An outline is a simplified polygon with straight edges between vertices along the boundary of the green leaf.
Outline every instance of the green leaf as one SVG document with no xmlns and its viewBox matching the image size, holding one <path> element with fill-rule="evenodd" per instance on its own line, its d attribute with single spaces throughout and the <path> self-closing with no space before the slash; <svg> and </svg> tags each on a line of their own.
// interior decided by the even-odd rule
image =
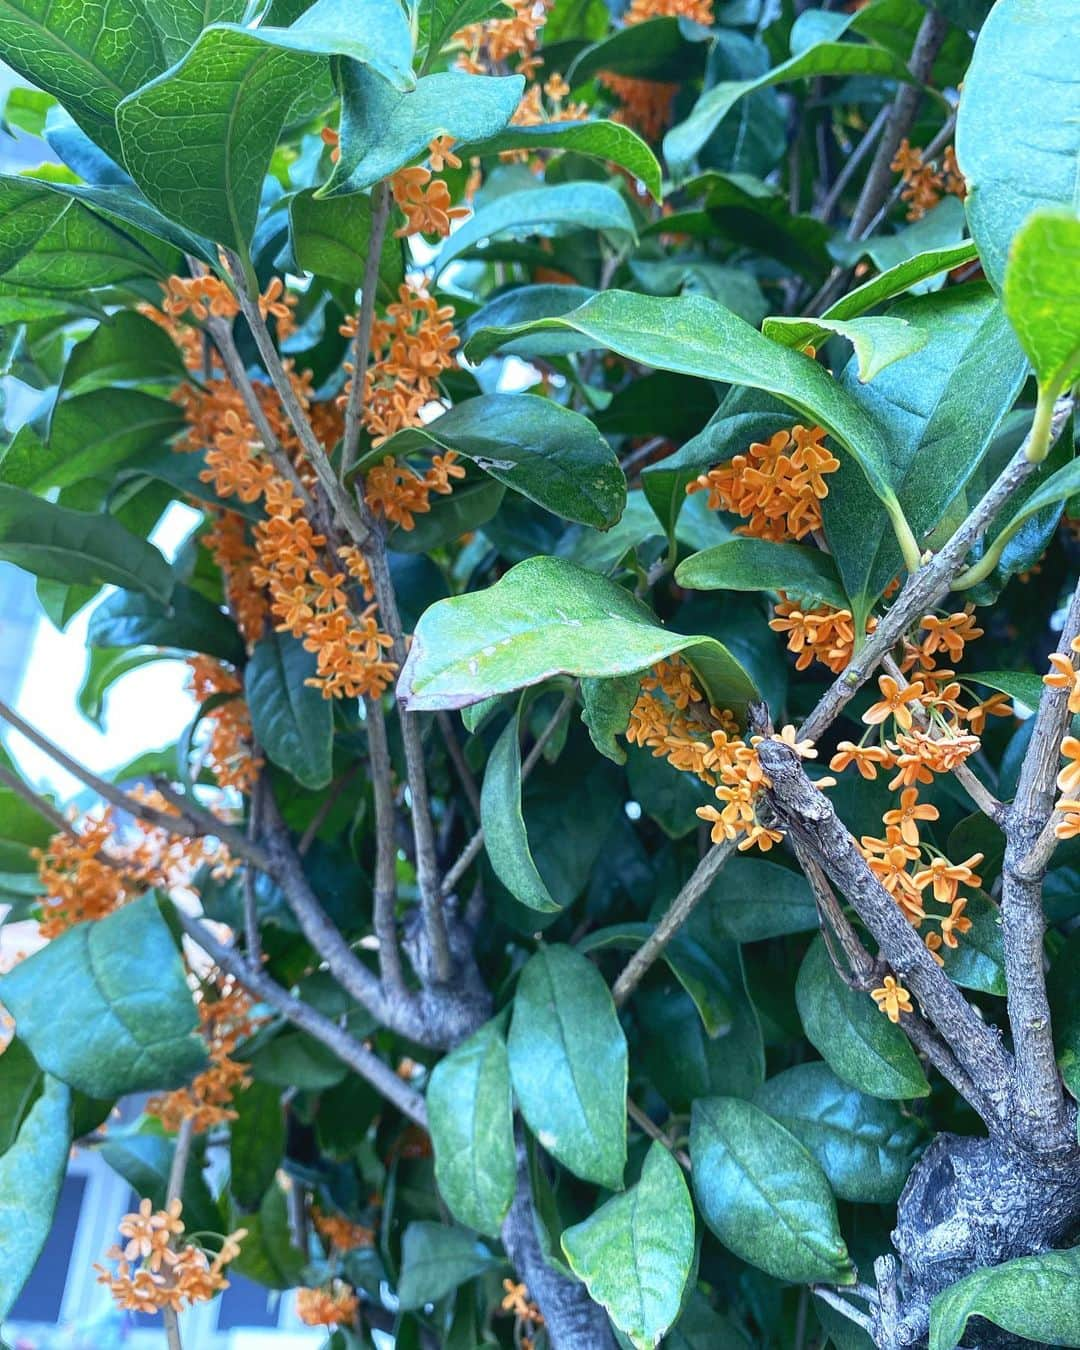
<svg viewBox="0 0 1080 1350">
<path fill-rule="evenodd" d="M 426 1221 L 413 1221 L 405 1230 L 402 1240 L 401 1276 L 396 1290 L 400 1306 L 404 1310 L 416 1309 L 437 1301 L 459 1286 L 490 1270 L 497 1268 L 501 1263 L 486 1246 L 465 1230 Z"/>
<path fill-rule="evenodd" d="M 207 29 L 180 63 L 124 100 L 116 110 L 125 167 L 151 203 L 177 223 L 217 241 L 245 257 L 255 225 L 263 179 L 280 132 L 295 101 L 317 77 L 321 64 L 314 55 L 266 40 L 273 30 L 252 31 L 225 26 Z"/>
<path fill-rule="evenodd" d="M 510 17 L 511 11 L 499 0 L 421 0 L 418 9 L 418 56 L 423 56 L 423 72 L 427 71 L 452 37 L 463 28 L 493 17 Z"/>
<path fill-rule="evenodd" d="M 92 612 L 88 625 L 87 644 L 97 648 L 127 648 L 145 645 L 175 650 L 205 653 L 237 665 L 244 661 L 245 649 L 237 629 L 228 616 L 198 592 L 182 585 L 176 585 L 168 604 L 162 604 L 140 593 L 120 590 L 106 597 Z"/>
<path fill-rule="evenodd" d="M 171 380 L 184 377 L 186 372 L 178 350 L 166 332 L 144 315 L 133 310 L 121 310 L 100 323 L 90 335 L 73 348 L 64 370 L 61 391 L 66 396 L 101 388 L 111 388 L 120 384 Z M 61 404 L 54 416 L 53 436 L 56 416 L 65 405 Z"/>
<path fill-rule="evenodd" d="M 956 129 L 956 154 L 968 188 L 966 215 L 986 273 L 997 289 L 1001 287 L 1013 238 L 1029 214 L 1043 206 L 1075 210 L 1080 141 L 1076 130 L 1080 107 L 1080 48 L 1072 0 L 999 0 L 983 24 L 963 84 Z"/>
<path fill-rule="evenodd" d="M 981 892 L 969 893 L 965 916 L 972 921 L 971 929 L 960 936 L 958 948 L 943 947 L 940 952 L 946 972 L 958 986 L 1002 997 L 1007 994 L 1007 989 L 1000 910 L 997 906 Z"/>
<path fill-rule="evenodd" d="M 240 1256 L 230 1265 L 234 1271 L 270 1289 L 289 1290 L 301 1283 L 307 1260 L 305 1253 L 293 1246 L 288 1197 L 276 1178 L 265 1194 L 257 1212 L 243 1215 L 242 1224 L 249 1232 L 241 1246 Z"/>
<path fill-rule="evenodd" d="M 973 243 L 965 241 L 952 246 L 927 250 L 898 263 L 840 298 L 821 315 L 822 319 L 845 320 L 854 318 L 901 293 L 940 274 L 973 261 L 977 254 Z"/>
<path fill-rule="evenodd" d="M 514 1090 L 524 1119 L 544 1149 L 577 1176 L 614 1190 L 622 1188 L 626 1154 L 627 1045 L 608 988 L 595 966 L 570 947 L 554 946 L 541 949 L 528 960 L 519 977 L 508 1041 L 509 1062 Z"/>
<path fill-rule="evenodd" d="M 591 677 L 625 675 L 640 671 L 675 652 L 684 652 L 703 682 L 713 705 L 740 711 L 756 692 L 744 670 L 715 638 L 682 636 L 661 628 L 652 613 L 617 584 L 560 559 L 540 557 L 521 562 L 489 589 L 436 602 L 421 618 L 397 688 L 400 700 L 415 710 L 457 708 L 564 674 Z"/>
<path fill-rule="evenodd" d="M 435 1178 L 441 1196 L 456 1219 L 477 1232 L 497 1238 L 515 1195 L 517 1167 L 513 1130 L 511 1082 L 506 1045 L 497 1022 L 490 1022 L 443 1058 L 433 1070 L 426 1094 L 429 1124 L 435 1156 Z"/>
<path fill-rule="evenodd" d="M 500 328 L 565 313 L 576 308 L 596 293 L 588 287 L 566 284 L 545 283 L 515 287 L 494 296 L 466 318 L 460 327 L 461 339 L 466 343 L 477 332 L 486 327 Z M 534 356 L 565 355 L 588 348 L 590 342 L 579 335 L 541 332 L 537 336 L 503 344 L 502 354 Z"/>
<path fill-rule="evenodd" d="M 689 1139 L 694 1191 L 706 1223 L 724 1245 L 742 1259 L 778 1278 L 800 1283 L 852 1284 L 856 1278 L 837 1220 L 835 1202 L 826 1177 L 813 1157 L 791 1133 L 751 1103 L 737 1099 L 716 1097 L 694 1102 Z"/>
<path fill-rule="evenodd" d="M 315 658 L 290 634 L 274 632 L 259 640 L 245 669 L 245 695 L 250 711 L 255 738 L 270 760 L 290 774 L 303 786 L 315 790 L 325 787 L 332 777 L 333 718 L 330 703 L 318 689 L 305 684 L 316 672 Z"/>
<path fill-rule="evenodd" d="M 766 392 L 832 432 L 857 464 L 874 494 L 883 502 L 899 534 L 905 529 L 890 479 L 889 445 L 871 416 L 814 361 L 771 342 L 721 305 L 703 297 L 655 298 L 614 290 L 600 294 L 570 313 L 503 330 L 489 330 L 476 335 L 465 350 L 470 360 L 480 359 L 506 340 L 548 329 L 578 331 L 631 361 L 716 381 L 746 386 Z"/>
<path fill-rule="evenodd" d="M 90 1096 L 105 1099 L 132 1092 L 175 1088 L 205 1063 L 205 1048 L 196 1033 L 198 1020 L 177 947 L 153 895 L 148 895 L 95 922 L 75 925 L 0 979 L 0 998 L 15 1020 L 18 1033 L 42 1069 Z"/>
<path fill-rule="evenodd" d="M 1009 255 L 1005 276 L 1003 297 L 1007 315 L 1035 371 L 1039 385 L 1052 399 L 1080 373 L 1080 219 L 1074 214 L 1042 211 L 1031 216 L 1016 234 Z"/>
<path fill-rule="evenodd" d="M 890 364 L 921 349 L 928 341 L 928 335 L 905 320 L 892 317 L 876 317 L 849 319 L 805 319 L 781 316 L 765 318 L 761 329 L 765 336 L 786 346 L 802 351 L 809 345 L 817 346 L 831 334 L 841 336 L 852 343 L 857 364 L 859 381 L 866 384 Z"/>
<path fill-rule="evenodd" d="M 456 70 L 422 77 L 411 90 L 396 88 L 373 69 L 354 63 L 343 63 L 338 76 L 341 96 L 340 157 L 320 195 L 326 198 L 364 190 L 421 156 L 426 157 L 429 143 L 440 135 L 464 142 L 486 139 L 505 128 L 519 104 L 524 86 L 522 76 L 491 77 L 475 75 Z"/>
<path fill-rule="evenodd" d="M 818 549 L 791 543 L 777 543 L 753 538 L 737 538 L 691 555 L 676 568 L 675 578 L 678 584 L 687 588 L 700 590 L 783 591 L 809 609 L 825 604 L 839 609 L 847 607 L 847 600 L 831 557 Z"/>
<path fill-rule="evenodd" d="M 585 1284 L 593 1301 L 600 1303 L 637 1350 L 652 1350 L 679 1315 L 683 1293 L 695 1257 L 695 1229 L 693 1205 L 679 1166 L 665 1146 L 655 1141 L 647 1154 L 639 1182 L 623 1194 L 609 1200 L 584 1221 L 564 1230 L 560 1243 L 573 1271 Z"/>
<path fill-rule="evenodd" d="M 148 6 L 137 0 L 64 0 L 44 5 L 38 0 L 4 0 L 0 5 L 0 46 L 5 62 L 33 84 L 57 97 L 82 129 L 116 158 L 118 149 L 114 120 L 115 107 L 124 96 L 169 64 Z"/>
<path fill-rule="evenodd" d="M 1009 1261 L 996 1266 L 979 1269 L 935 1296 L 930 1310 L 930 1350 L 952 1350 L 963 1340 L 970 1317 L 981 1317 L 1031 1343 L 1046 1346 L 1080 1346 L 1080 1306 L 1075 1295 L 1080 1274 L 1080 1246 L 1062 1251 L 1050 1251 Z"/>
<path fill-rule="evenodd" d="M 522 809 L 521 788 L 521 760 L 519 738 L 520 711 L 511 718 L 488 757 L 481 795 L 481 819 L 487 856 L 496 875 L 516 899 L 530 908 L 542 912 L 557 912 L 562 908 L 554 899 L 536 866 L 530 846 Z"/>
<path fill-rule="evenodd" d="M 235 1095 L 232 1106 L 237 1115 L 229 1124 L 229 1153 L 230 1167 L 229 1186 L 232 1196 L 239 1205 L 248 1209 L 256 1207 L 271 1184 L 284 1154 L 286 1138 L 285 1116 L 282 1107 L 280 1089 L 267 1083 L 253 1082 Z"/>
<path fill-rule="evenodd" d="M 1080 458 L 1072 460 L 1046 478 L 1025 500 L 1006 525 L 1001 529 L 983 555 L 982 559 L 957 580 L 963 588 L 988 575 L 1001 558 L 1010 542 L 1027 522 L 1048 508 L 1059 506 L 1080 492 Z"/>
<path fill-rule="evenodd" d="M 771 69 L 766 74 L 750 80 L 722 82 L 702 94 L 688 118 L 670 130 L 664 138 L 664 155 L 675 176 L 685 175 L 687 167 L 718 125 L 739 99 L 773 85 L 816 76 L 854 75 L 871 75 L 909 82 L 911 78 L 902 60 L 888 50 L 868 44 L 821 42 Z"/>
<path fill-rule="evenodd" d="M 659 18 L 650 21 L 625 27 L 606 38 L 586 48 L 570 65 L 567 76 L 572 88 L 579 88 L 602 72 L 611 72 L 634 77 L 658 80 L 687 78 L 688 61 L 692 59 L 694 48 L 683 35 L 680 23 L 676 18 Z"/>
<path fill-rule="evenodd" d="M 8 1042 L 0 1059 L 0 1155 L 6 1153 L 16 1142 L 19 1131 L 36 1101 L 40 1098 L 45 1082 L 45 1076 L 24 1043 L 16 1037 Z"/>
<path fill-rule="evenodd" d="M 422 451 L 457 451 L 500 482 L 566 520 L 606 530 L 618 521 L 626 505 L 626 479 L 611 448 L 587 417 L 533 394 L 495 394 L 468 399 L 425 426 L 401 431 L 378 447 L 377 455 L 403 456 Z"/>
<path fill-rule="evenodd" d="M 358 193 L 330 200 L 319 199 L 311 189 L 293 195 L 289 203 L 290 236 L 295 259 L 300 268 L 320 277 L 342 282 L 354 290 L 362 285 L 366 265 L 371 229 L 371 198 L 367 195 Z M 384 238 L 379 275 L 379 289 L 382 298 L 396 300 L 405 271 L 402 242 L 388 230 Z"/>
<path fill-rule="evenodd" d="M 556 122 L 508 127 L 497 134 L 489 134 L 484 140 L 456 147 L 455 152 L 465 160 L 474 156 L 487 157 L 513 150 L 535 151 L 557 149 L 615 164 L 640 180 L 657 202 L 661 197 L 661 168 L 653 152 L 644 140 L 628 127 L 613 121 L 597 119 L 583 122 Z"/>
<path fill-rule="evenodd" d="M 6 1255 L 0 1270 L 0 1319 L 6 1320 L 33 1269 L 49 1235 L 66 1168 L 71 1142 L 71 1093 L 68 1087 L 54 1078 L 46 1077 L 43 1091 L 22 1124 L 15 1141 L 0 1158 L 0 1248 Z"/>
<path fill-rule="evenodd" d="M 167 1202 L 168 1181 L 177 1141 L 162 1134 L 159 1121 L 144 1118 L 129 1129 L 109 1132 L 99 1151 L 104 1162 L 128 1183 L 137 1196 L 149 1198 L 155 1208 L 164 1208 Z M 191 1164 L 187 1170 L 181 1196 L 185 1221 L 189 1232 L 218 1232 L 224 1218 L 209 1191 L 200 1166 Z"/>
<path fill-rule="evenodd" d="M 987 286 L 976 284 L 900 301 L 890 312 L 926 335 L 927 342 L 920 352 L 895 362 L 869 385 L 860 384 L 852 361 L 841 374 L 838 382 L 874 420 L 886 445 L 890 478 L 903 512 L 922 547 L 976 470 L 998 424 L 1013 403 L 1026 377 L 1027 365 L 998 301 Z M 853 606 L 858 628 L 874 602 L 904 564 L 892 532 L 865 483 L 851 465 L 844 463 L 829 480 L 829 494 L 822 506 L 826 533 Z"/>
<path fill-rule="evenodd" d="M 926 1137 L 921 1124 L 892 1103 L 860 1093 L 836 1077 L 827 1064 L 817 1062 L 798 1065 L 767 1081 L 756 1093 L 753 1101 L 799 1140 L 820 1165 L 838 1198 L 859 1203 L 895 1204 Z"/>
<path fill-rule="evenodd" d="M 840 1078 L 868 1095 L 888 1099 L 904 1099 L 927 1096 L 931 1090 L 920 1064 L 904 1032 L 881 1013 L 869 995 L 847 987 L 834 968 L 823 940 L 819 935 L 810 946 L 796 980 L 796 1001 L 806 1036 Z"/>
<path fill-rule="evenodd" d="M 1074 1097 L 1080 1096 L 1080 1003 L 1075 999 L 1076 982 L 1080 974 L 1080 929 L 1073 931 L 1054 959 L 1047 978 L 1047 989 L 1052 1016 L 1052 1023 L 1057 1060 L 1066 1086 Z"/>
<path fill-rule="evenodd" d="M 247 8 L 246 0 L 150 0 L 148 6 L 151 16 L 160 31 L 168 65 L 179 61 L 198 38 L 204 28 L 212 24 L 228 22 L 242 22 Z"/>
<path fill-rule="evenodd" d="M 738 943 L 756 942 L 783 935 L 816 930 L 819 925 L 819 916 L 812 892 L 802 873 L 761 859 L 736 856 L 729 860 L 706 894 L 706 911 L 720 928 Z"/>
<path fill-rule="evenodd" d="M 104 585 L 109 584 L 140 590 L 163 603 L 169 599 L 174 585 L 173 572 L 156 547 L 125 529 L 119 522 L 109 515 L 77 511 L 56 505 L 19 488 L 0 484 L 0 561 L 10 562 L 41 578 L 72 584 Z"/>
<path fill-rule="evenodd" d="M 615 188 L 599 183 L 579 181 L 552 186 L 538 186 L 510 193 L 487 201 L 444 242 L 436 262 L 439 271 L 443 270 L 451 261 L 482 241 L 509 232 L 520 234 L 548 233 L 552 230 L 600 230 L 633 240 L 636 236 L 635 226 L 625 199 Z"/>
<path fill-rule="evenodd" d="M 640 678 L 636 673 L 609 679 L 583 679 L 580 684 L 583 706 L 581 715 L 596 749 L 617 764 L 624 764 L 628 760 L 626 751 L 616 738 L 624 734 L 629 722 L 630 713 L 637 698 L 640 687 Z"/>
</svg>

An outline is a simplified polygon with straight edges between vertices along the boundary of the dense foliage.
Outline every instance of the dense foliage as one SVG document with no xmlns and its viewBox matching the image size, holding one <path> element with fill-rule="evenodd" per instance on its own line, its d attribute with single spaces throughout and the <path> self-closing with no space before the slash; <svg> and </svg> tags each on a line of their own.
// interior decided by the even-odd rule
<svg viewBox="0 0 1080 1350">
<path fill-rule="evenodd" d="M 159 1315 L 176 1350 L 185 1308 L 216 1296 L 233 1273 L 287 1291 L 333 1350 L 361 1350 L 376 1331 L 404 1347 L 792 1347 L 1080 1345 L 1080 1071 L 1080 738 L 1079 465 L 1071 388 L 1080 375 L 1080 37 L 1074 0 L 825 0 L 269 0 L 0 0 L 0 57 L 26 81 L 8 97 L 5 123 L 48 142 L 49 163 L 0 181 L 0 315 L 4 386 L 32 410 L 0 440 L 0 558 L 33 574 L 44 619 L 62 629 L 90 610 L 80 712 L 97 725 L 124 714 L 124 677 L 150 662 L 186 660 L 196 714 L 183 737 L 99 778 L 2 702 L 0 717 L 83 781 L 76 803 L 56 802 L 0 749 L 0 896 L 24 937 L 0 987 L 12 1034 L 0 1061 L 0 1317 L 8 1317 L 47 1238 L 71 1146 L 98 1150 L 140 1196 L 98 1272 L 120 1308 Z M 152 542 L 176 501 L 199 513 L 175 557 Z M 142 1114 L 118 1127 L 112 1106 L 135 1096 Z"/>
</svg>

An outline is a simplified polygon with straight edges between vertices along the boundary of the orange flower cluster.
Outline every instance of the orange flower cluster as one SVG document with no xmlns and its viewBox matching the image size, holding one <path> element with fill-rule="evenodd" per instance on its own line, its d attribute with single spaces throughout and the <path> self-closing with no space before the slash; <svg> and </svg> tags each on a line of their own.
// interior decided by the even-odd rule
<svg viewBox="0 0 1080 1350">
<path fill-rule="evenodd" d="M 201 1035 L 206 1042 L 210 1065 L 197 1075 L 188 1086 L 150 1098 L 146 1106 L 146 1113 L 157 1117 L 169 1131 L 175 1131 L 190 1117 L 198 1134 L 237 1117 L 231 1105 L 235 1092 L 250 1084 L 246 1065 L 233 1059 L 234 1050 L 266 1019 L 252 1016 L 252 999 L 231 977 L 225 976 L 207 986 L 203 985 L 195 995 Z"/>
<path fill-rule="evenodd" d="M 320 1236 L 335 1251 L 343 1254 L 353 1250 L 371 1248 L 374 1244 L 375 1235 L 372 1229 L 349 1220 L 343 1216 L 326 1214 L 318 1206 L 312 1205 L 311 1215 L 314 1226 Z"/>
<path fill-rule="evenodd" d="M 619 98 L 620 106 L 612 118 L 638 131 L 647 140 L 658 141 L 670 122 L 672 101 L 679 88 L 677 84 L 625 76 L 612 72 L 602 72 L 597 81 Z M 625 16 L 625 25 L 630 26 L 661 17 L 683 17 L 709 28 L 713 21 L 712 0 L 633 0 Z"/>
<path fill-rule="evenodd" d="M 588 117 L 588 106 L 581 102 L 565 102 L 570 92 L 570 87 L 559 73 L 555 73 L 541 86 L 535 82 L 529 84 L 511 120 L 512 124 L 525 126 L 551 122 L 562 122 L 583 120 Z M 511 161 L 525 161 L 529 159 L 529 151 L 525 150 L 501 152 L 500 159 Z"/>
<path fill-rule="evenodd" d="M 250 715 L 243 693 L 242 681 L 235 671 L 216 659 L 202 655 L 191 655 L 186 660 L 192 673 L 188 688 L 200 705 L 204 705 L 212 699 L 227 696 L 202 718 L 202 724 L 209 727 L 209 739 L 206 750 L 206 765 L 214 774 L 221 789 L 233 788 L 242 793 L 249 792 L 257 779 L 263 761 L 253 753 Z"/>
<path fill-rule="evenodd" d="M 501 64 L 516 58 L 516 71 L 529 77 L 539 63 L 536 53 L 541 31 L 555 0 L 506 0 L 506 6 L 513 11 L 512 17 L 493 19 L 470 25 L 454 34 L 453 42 L 465 49 L 458 59 L 458 67 L 473 74 L 495 74 Z"/>
<path fill-rule="evenodd" d="M 752 443 L 746 454 L 737 455 L 727 463 L 708 471 L 686 487 L 687 494 L 706 491 L 710 509 L 722 509 L 748 518 L 735 532 L 773 541 L 799 540 L 822 527 L 820 503 L 829 493 L 824 476 L 839 468 L 839 460 L 820 443 L 826 432 L 821 426 L 808 429 L 798 424 L 789 431 L 779 431 L 766 443 Z"/>
<path fill-rule="evenodd" d="M 415 527 L 414 515 L 429 512 L 431 493 L 448 494 L 452 491 L 452 480 L 465 477 L 465 469 L 457 463 L 457 453 L 451 450 L 442 455 L 435 455 L 430 466 L 423 474 L 418 474 L 407 465 L 388 456 L 378 465 L 368 471 L 365 483 L 365 499 L 373 510 L 408 531 Z"/>
<path fill-rule="evenodd" d="M 825 605 L 816 610 L 804 610 L 784 598 L 774 608 L 775 617 L 768 624 L 774 631 L 786 634 L 788 650 L 797 654 L 796 670 L 805 670 L 815 658 L 836 674 L 842 673 L 850 661 L 854 648 L 854 628 L 852 611 L 845 609 L 834 609 Z M 867 623 L 866 632 L 872 632 L 878 620 L 871 617 Z"/>
<path fill-rule="evenodd" d="M 352 1287 L 343 1280 L 333 1279 L 320 1288 L 301 1288 L 297 1294 L 297 1313 L 301 1321 L 307 1325 L 316 1326 L 352 1325 L 355 1321 L 359 1306 L 359 1301 Z"/>
<path fill-rule="evenodd" d="M 223 1273 L 225 1266 L 237 1257 L 246 1229 L 240 1229 L 222 1238 L 220 1249 L 212 1260 L 201 1247 L 180 1242 L 185 1230 L 180 1200 L 173 1200 L 165 1209 L 153 1211 L 152 1202 L 144 1197 L 137 1211 L 123 1216 L 118 1231 L 127 1241 L 123 1246 L 115 1245 L 106 1252 L 107 1259 L 116 1263 L 115 1271 L 95 1264 L 99 1283 L 107 1285 L 118 1308 L 151 1315 L 167 1308 L 176 1310 L 209 1300 L 230 1285 Z"/>
<path fill-rule="evenodd" d="M 406 224 L 395 231 L 397 237 L 421 234 L 449 235 L 453 220 L 468 216 L 469 208 L 452 206 L 449 188 L 445 181 L 433 178 L 432 168 L 439 172 L 445 167 L 460 168 L 461 160 L 450 151 L 452 137 L 437 137 L 429 146 L 430 168 L 420 165 L 408 166 L 397 171 L 389 179 L 395 203 L 406 216 Z"/>
<path fill-rule="evenodd" d="M 966 195 L 966 185 L 957 163 L 953 147 L 947 147 L 944 152 L 940 173 L 932 163 L 925 163 L 921 148 L 910 146 L 908 139 L 904 137 L 890 166 L 896 172 L 900 173 L 904 186 L 899 196 L 908 204 L 907 220 L 917 220 L 939 203 L 943 191 L 963 199 Z"/>
<path fill-rule="evenodd" d="M 440 399 L 436 382 L 441 374 L 453 367 L 459 340 L 453 330 L 453 306 L 441 306 L 421 287 L 405 282 L 399 289 L 399 300 L 387 306 L 385 317 L 374 320 L 370 346 L 375 358 L 364 375 L 363 423 L 377 445 L 399 430 L 420 424 L 422 409 Z M 355 334 L 355 320 L 350 319 L 340 329 L 346 337 Z"/>
<path fill-rule="evenodd" d="M 211 525 L 201 537 L 201 542 L 210 552 L 223 577 L 227 606 L 245 642 L 252 644 L 264 634 L 269 616 L 269 605 L 265 594 L 254 578 L 258 556 L 248 537 L 246 522 L 242 516 L 232 511 L 222 510 L 215 513 Z"/>
<path fill-rule="evenodd" d="M 510 1279 L 504 1279 L 502 1283 L 505 1293 L 500 1305 L 503 1312 L 514 1316 L 517 1324 L 517 1338 L 523 1350 L 531 1350 L 534 1344 L 531 1333 L 544 1325 L 544 1319 L 537 1304 L 530 1298 L 527 1286 L 524 1282 L 516 1283 Z"/>
</svg>

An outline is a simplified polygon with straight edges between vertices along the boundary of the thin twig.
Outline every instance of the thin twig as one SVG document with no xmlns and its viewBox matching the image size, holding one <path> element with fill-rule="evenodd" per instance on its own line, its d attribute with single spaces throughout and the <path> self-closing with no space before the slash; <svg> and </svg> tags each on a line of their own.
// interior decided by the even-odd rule
<svg viewBox="0 0 1080 1350">
<path fill-rule="evenodd" d="M 194 1137 L 194 1116 L 188 1116 L 182 1122 L 178 1131 L 168 1178 L 165 1200 L 166 1210 L 173 1202 L 181 1199 Z M 163 1321 L 169 1350 L 182 1350 L 178 1311 L 167 1306 L 163 1311 Z"/>
<path fill-rule="evenodd" d="M 664 1146 L 668 1150 L 688 1175 L 692 1169 L 691 1159 L 685 1151 L 675 1146 L 661 1128 L 633 1100 L 627 1098 L 627 1113 L 631 1120 L 647 1135 Z"/>
<path fill-rule="evenodd" d="M 249 863 L 245 866 L 243 878 L 243 910 L 245 943 L 248 960 L 257 966 L 262 962 L 255 873 L 253 866 Z M 258 839 L 260 804 L 265 788 L 261 775 L 255 782 L 250 796 L 247 838 L 254 843 Z"/>
<path fill-rule="evenodd" d="M 378 944 L 380 971 L 383 982 L 389 989 L 402 990 L 405 986 L 398 943 L 395 911 L 397 899 L 396 867 L 397 845 L 391 762 L 384 711 L 379 699 L 366 698 L 365 703 L 371 778 L 375 808 L 376 857 L 374 879 L 373 925 Z"/>
<path fill-rule="evenodd" d="M 870 1317 L 856 1309 L 835 1291 L 827 1286 L 819 1285 L 810 1286 L 814 1295 L 861 1328 L 868 1334 L 873 1334 L 873 1323 Z"/>
<path fill-rule="evenodd" d="M 43 796 L 36 791 L 17 774 L 0 765 L 0 783 L 7 787 L 52 825 L 57 833 L 62 833 L 73 839 L 77 839 L 79 835 L 73 824 Z"/>
<path fill-rule="evenodd" d="M 346 407 L 342 448 L 341 477 L 343 481 L 357 460 L 365 374 L 369 359 L 372 328 L 383 244 L 390 211 L 391 195 L 389 181 L 383 178 L 373 189 L 371 195 L 371 224 L 361 292 L 361 303 L 352 352 L 353 376 Z"/>
<path fill-rule="evenodd" d="M 818 209 L 813 214 L 822 221 L 828 222 L 852 179 L 881 134 L 890 115 L 890 107 L 884 106 L 879 111 L 872 123 L 862 136 L 858 144 L 848 157 L 839 175 Z"/>
<path fill-rule="evenodd" d="M 440 710 L 435 716 L 450 759 L 457 774 L 476 819 L 480 817 L 480 791 L 474 775 L 466 760 L 461 746 L 455 733 L 453 720 L 446 711 Z"/>
</svg>

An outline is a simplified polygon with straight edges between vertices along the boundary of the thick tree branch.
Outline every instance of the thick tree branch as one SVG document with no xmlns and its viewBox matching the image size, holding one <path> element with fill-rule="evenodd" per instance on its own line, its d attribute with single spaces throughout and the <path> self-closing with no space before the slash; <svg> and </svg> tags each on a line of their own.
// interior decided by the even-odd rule
<svg viewBox="0 0 1080 1350">
<path fill-rule="evenodd" d="M 1075 1111 L 1068 1105 L 1057 1067 L 1044 969 L 1045 919 L 1042 902 L 1042 873 L 1028 863 L 1053 817 L 1060 744 L 1069 723 L 1068 690 L 1044 686 L 1029 745 L 1020 771 L 1015 798 L 1005 819 L 1006 846 L 1002 880 L 1002 927 L 1008 995 L 1008 1014 L 1014 1042 L 1018 1131 L 1030 1147 L 1043 1151 L 1070 1150 L 1075 1141 Z M 1057 650 L 1072 662 L 1071 642 L 1080 632 L 1080 586 L 1076 588 Z"/>
</svg>

